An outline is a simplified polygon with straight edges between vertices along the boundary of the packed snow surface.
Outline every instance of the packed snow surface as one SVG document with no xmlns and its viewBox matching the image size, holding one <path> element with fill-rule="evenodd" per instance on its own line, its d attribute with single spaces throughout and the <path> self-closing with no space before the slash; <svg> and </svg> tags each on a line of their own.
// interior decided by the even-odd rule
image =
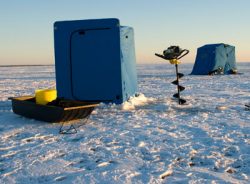
<svg viewBox="0 0 250 184">
<path fill-rule="evenodd" d="M 181 64 L 179 70 L 186 75 L 179 82 L 186 88 L 180 95 L 187 100 L 187 104 L 180 107 L 172 97 L 177 87 L 170 83 L 175 79 L 174 66 L 167 63 L 152 65 L 137 65 L 138 74 L 139 96 L 133 98 L 121 105 L 107 104 L 101 104 L 93 112 L 87 122 L 83 120 L 74 122 L 75 126 L 81 125 L 76 134 L 64 135 L 58 133 L 61 124 L 53 123 L 47 123 L 25 118 L 12 113 L 11 101 L 7 98 L 34 94 L 35 89 L 55 88 L 55 81 L 54 66 L 0 67 L 0 183 L 21 183 L 25 184 L 44 183 L 169 183 L 250 183 L 250 111 L 243 106 L 250 102 L 250 63 L 242 63 L 237 66 L 242 75 L 203 76 L 197 76 L 187 75 L 191 72 L 192 64 Z"/>
</svg>

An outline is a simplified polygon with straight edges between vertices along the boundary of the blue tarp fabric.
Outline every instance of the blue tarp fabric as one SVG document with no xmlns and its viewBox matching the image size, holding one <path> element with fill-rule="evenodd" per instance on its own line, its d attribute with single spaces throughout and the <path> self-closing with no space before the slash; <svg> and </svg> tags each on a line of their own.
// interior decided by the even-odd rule
<svg viewBox="0 0 250 184">
<path fill-rule="evenodd" d="M 194 75 L 198 75 L 219 74 L 230 74 L 235 72 L 237 68 L 236 66 L 235 55 L 235 47 L 227 44 L 219 43 L 221 44 L 213 44 L 205 45 L 197 49 L 197 53 L 195 63 L 191 74 Z"/>
<path fill-rule="evenodd" d="M 137 91 L 137 80 L 135 54 L 134 39 L 134 35 L 133 28 L 126 26 L 120 26 L 119 20 L 114 18 L 108 19 L 97 19 L 87 20 L 65 21 L 55 22 L 54 27 L 55 58 L 57 95 L 58 97 L 72 100 L 89 101 L 98 101 L 110 103 L 115 103 L 119 104 L 127 100 L 129 97 L 134 96 Z"/>
</svg>

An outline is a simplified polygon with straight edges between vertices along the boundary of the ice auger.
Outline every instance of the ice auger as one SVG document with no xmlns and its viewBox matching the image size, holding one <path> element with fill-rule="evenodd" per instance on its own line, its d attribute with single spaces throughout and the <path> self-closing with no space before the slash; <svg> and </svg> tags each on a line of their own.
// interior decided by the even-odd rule
<svg viewBox="0 0 250 184">
<path fill-rule="evenodd" d="M 178 98 L 178 103 L 181 105 L 187 102 L 183 99 L 180 97 L 180 92 L 184 90 L 186 88 L 184 87 L 179 85 L 179 79 L 183 77 L 185 75 L 183 74 L 178 72 L 178 64 L 180 64 L 179 58 L 180 59 L 189 53 L 189 50 L 183 49 L 183 50 L 178 46 L 170 46 L 165 50 L 163 51 L 163 55 L 155 53 L 155 55 L 162 58 L 166 60 L 169 60 L 170 64 L 174 64 L 175 65 L 176 73 L 176 80 L 172 82 L 172 84 L 177 85 L 177 94 L 176 92 L 173 96 L 174 98 Z"/>
</svg>

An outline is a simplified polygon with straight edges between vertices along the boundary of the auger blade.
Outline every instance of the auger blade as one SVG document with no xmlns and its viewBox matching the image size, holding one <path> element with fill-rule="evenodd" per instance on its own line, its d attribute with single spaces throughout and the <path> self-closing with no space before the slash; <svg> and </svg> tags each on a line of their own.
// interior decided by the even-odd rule
<svg viewBox="0 0 250 184">
<path fill-rule="evenodd" d="M 182 99 L 179 99 L 179 104 L 181 105 L 186 103 L 186 100 Z"/>
<path fill-rule="evenodd" d="M 172 96 L 175 98 L 180 98 L 180 95 L 177 93 L 176 93 Z"/>
<path fill-rule="evenodd" d="M 176 74 L 178 75 L 178 78 L 181 78 L 185 75 L 181 73 L 180 73 Z"/>
<path fill-rule="evenodd" d="M 185 90 L 185 87 L 181 86 L 179 86 L 179 90 L 181 91 Z"/>
<path fill-rule="evenodd" d="M 170 83 L 173 83 L 171 84 L 178 85 L 178 81 L 176 80 Z"/>
</svg>

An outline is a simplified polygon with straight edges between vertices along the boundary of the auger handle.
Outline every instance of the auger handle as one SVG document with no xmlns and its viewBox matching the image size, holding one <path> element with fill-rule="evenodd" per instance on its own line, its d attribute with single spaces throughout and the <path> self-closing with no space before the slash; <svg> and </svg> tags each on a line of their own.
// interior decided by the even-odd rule
<svg viewBox="0 0 250 184">
<path fill-rule="evenodd" d="M 155 55 L 161 58 L 166 59 L 163 55 L 156 53 L 155 54 Z"/>
<path fill-rule="evenodd" d="M 183 57 L 189 53 L 189 50 L 185 49 L 183 51 L 182 49 L 180 56 L 176 58 L 177 60 Z M 184 54 L 183 55 L 183 53 L 184 53 Z"/>
</svg>

